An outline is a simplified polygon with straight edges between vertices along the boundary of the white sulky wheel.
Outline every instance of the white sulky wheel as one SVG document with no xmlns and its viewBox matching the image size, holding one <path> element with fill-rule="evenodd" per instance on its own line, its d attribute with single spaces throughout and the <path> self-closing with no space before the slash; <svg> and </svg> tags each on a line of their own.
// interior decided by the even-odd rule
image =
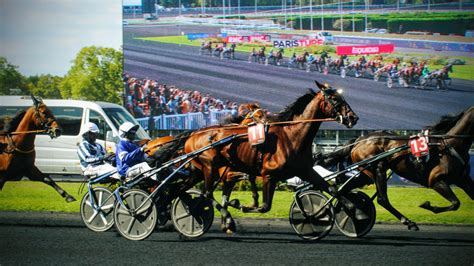
<svg viewBox="0 0 474 266">
<path fill-rule="evenodd" d="M 157 221 L 157 209 L 152 199 L 148 198 L 149 194 L 141 190 L 136 189 L 132 189 L 125 192 L 122 196 L 122 200 L 126 207 L 126 208 L 117 200 L 115 206 L 114 215 L 116 228 L 122 236 L 130 240 L 142 240 L 150 236 L 155 228 Z"/>
<path fill-rule="evenodd" d="M 91 230 L 97 232 L 103 232 L 109 230 L 114 224 L 113 211 L 115 202 L 115 198 L 113 194 L 109 189 L 102 187 L 93 188 L 91 193 L 87 192 L 83 197 L 80 206 L 80 211 L 81 217 L 85 225 Z M 91 194 L 92 196 L 92 202 L 91 199 Z"/>
<path fill-rule="evenodd" d="M 362 237 L 369 233 L 375 224 L 376 216 L 376 210 L 373 202 L 368 195 L 360 191 L 352 191 L 345 195 L 348 200 L 354 204 L 355 208 L 351 210 L 347 210 L 340 201 L 334 206 L 335 214 L 335 223 L 340 232 L 349 237 L 354 238 Z"/>
<path fill-rule="evenodd" d="M 196 189 L 191 189 L 181 195 L 174 201 L 172 206 L 171 215 L 174 226 L 179 233 L 188 238 L 195 238 L 201 236 L 208 231 L 212 224 L 214 219 L 214 210 L 211 202 L 202 195 L 202 192 Z"/>
<path fill-rule="evenodd" d="M 297 235 L 306 240 L 317 240 L 322 238 L 330 232 L 334 223 L 334 211 L 332 204 L 328 204 L 324 209 L 321 209 L 328 200 L 328 198 L 319 192 L 309 190 L 311 191 L 302 192 L 299 196 L 303 206 L 302 207 L 307 215 L 306 218 L 294 199 L 290 207 L 289 220 L 291 225 Z"/>
</svg>

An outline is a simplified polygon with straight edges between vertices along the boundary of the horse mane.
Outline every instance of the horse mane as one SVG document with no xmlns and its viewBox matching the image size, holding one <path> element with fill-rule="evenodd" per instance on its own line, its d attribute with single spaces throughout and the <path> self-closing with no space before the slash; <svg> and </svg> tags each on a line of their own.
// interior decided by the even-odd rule
<svg viewBox="0 0 474 266">
<path fill-rule="evenodd" d="M 432 126 L 425 128 L 431 132 L 429 133 L 435 135 L 438 134 L 443 134 L 447 133 L 450 129 L 454 127 L 456 124 L 461 118 L 464 115 L 465 111 L 463 111 L 456 115 L 448 115 L 442 116 L 439 122 Z"/>
<path fill-rule="evenodd" d="M 22 110 L 18 112 L 9 122 L 5 123 L 4 127 L 4 131 L 7 133 L 10 133 L 16 130 L 24 117 L 27 111 L 28 110 Z"/>
<path fill-rule="evenodd" d="M 316 94 L 316 92 L 309 88 L 307 93 L 304 95 L 296 99 L 296 101 L 289 105 L 284 108 L 283 110 L 271 117 L 269 117 L 270 121 L 277 122 L 289 121 L 292 120 L 295 115 L 299 115 L 302 114 L 306 107 L 312 100 Z"/>
</svg>

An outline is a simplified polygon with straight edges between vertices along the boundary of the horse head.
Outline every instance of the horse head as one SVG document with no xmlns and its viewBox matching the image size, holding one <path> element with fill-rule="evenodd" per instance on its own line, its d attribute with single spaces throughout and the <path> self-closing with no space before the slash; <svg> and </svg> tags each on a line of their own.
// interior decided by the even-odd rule
<svg viewBox="0 0 474 266">
<path fill-rule="evenodd" d="M 241 104 L 238 109 L 238 112 L 241 117 L 243 117 L 243 121 L 239 124 L 246 125 L 247 125 L 254 122 L 257 123 L 266 123 L 267 121 L 267 117 L 265 111 L 261 109 L 261 108 L 258 103 L 247 103 L 245 104 Z"/>
<path fill-rule="evenodd" d="M 35 112 L 34 116 L 35 120 L 34 123 L 37 129 L 44 129 L 47 134 L 52 138 L 60 137 L 62 131 L 53 114 L 47 107 L 40 98 L 36 98 L 35 96 L 31 95 L 34 105 L 34 112 Z"/>
<path fill-rule="evenodd" d="M 338 120 L 338 122 L 344 125 L 349 128 L 351 128 L 357 123 L 358 117 L 353 111 L 342 95 L 342 90 L 336 90 L 332 88 L 327 84 L 322 84 L 315 80 L 316 85 L 320 90 L 324 98 L 323 113 L 329 118 L 334 118 Z"/>
</svg>

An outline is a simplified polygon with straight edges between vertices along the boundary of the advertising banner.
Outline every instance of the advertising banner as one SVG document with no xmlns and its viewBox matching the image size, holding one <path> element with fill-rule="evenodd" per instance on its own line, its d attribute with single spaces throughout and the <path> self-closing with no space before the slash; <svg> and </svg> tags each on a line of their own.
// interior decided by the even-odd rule
<svg viewBox="0 0 474 266">
<path fill-rule="evenodd" d="M 230 36 L 226 37 L 226 42 L 229 43 L 240 43 L 251 42 L 256 40 L 267 41 L 269 42 L 270 40 L 270 36 L 268 35 L 253 35 L 251 36 Z"/>
<path fill-rule="evenodd" d="M 380 45 L 372 45 L 350 46 L 338 46 L 336 47 L 336 51 L 338 55 L 359 55 L 364 54 L 362 55 L 370 54 L 391 53 L 395 52 L 394 51 L 394 45 L 392 44 L 384 44 Z"/>
<path fill-rule="evenodd" d="M 317 39 L 294 40 L 277 39 L 276 39 L 271 42 L 273 42 L 273 46 L 277 48 L 288 48 L 303 47 L 322 44 L 322 41 Z"/>
<path fill-rule="evenodd" d="M 186 35 L 189 41 L 190 40 L 203 39 L 208 38 L 225 37 L 228 35 L 226 33 L 218 34 L 199 33 L 191 33 Z"/>
</svg>

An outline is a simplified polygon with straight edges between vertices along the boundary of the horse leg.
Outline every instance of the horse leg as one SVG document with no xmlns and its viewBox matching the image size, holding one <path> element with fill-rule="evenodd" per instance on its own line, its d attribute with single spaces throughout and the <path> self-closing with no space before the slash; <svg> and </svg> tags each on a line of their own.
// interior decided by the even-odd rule
<svg viewBox="0 0 474 266">
<path fill-rule="evenodd" d="M 33 166 L 32 170 L 31 170 L 29 175 L 26 176 L 29 178 L 33 181 L 40 181 L 54 188 L 68 203 L 71 202 L 76 201 L 76 199 L 70 195 L 59 186 L 48 176 L 44 174 L 35 166 Z"/>
<path fill-rule="evenodd" d="M 446 199 L 452 203 L 450 206 L 442 207 L 432 206 L 429 200 L 420 205 L 419 207 L 432 211 L 434 213 L 440 213 L 448 211 L 453 211 L 457 210 L 460 206 L 460 201 L 451 189 L 449 185 L 444 181 L 442 180 L 438 180 L 433 186 L 432 184 L 432 189 L 439 193 L 442 197 Z"/>
<path fill-rule="evenodd" d="M 268 176 L 267 178 L 263 177 L 263 189 L 262 193 L 263 195 L 263 199 L 262 206 L 260 207 L 243 207 L 242 210 L 243 212 L 256 213 L 265 213 L 269 211 L 270 211 L 274 194 L 275 188 L 276 188 L 276 184 L 273 180 L 269 180 Z"/>
<path fill-rule="evenodd" d="M 392 206 L 388 198 L 387 189 L 387 183 L 386 172 L 387 168 L 385 167 L 383 162 L 379 162 L 376 166 L 375 182 L 377 190 L 377 202 L 405 225 L 407 225 L 409 230 L 418 231 L 419 229 L 415 222 L 411 221 Z"/>
<path fill-rule="evenodd" d="M 0 174 L 0 191 L 1 191 L 6 181 L 7 181 L 6 178 L 5 174 L 1 173 Z"/>
<path fill-rule="evenodd" d="M 221 218 L 224 223 L 225 224 L 221 224 L 221 228 L 224 232 L 231 233 L 236 231 L 235 223 L 233 219 L 227 209 L 227 206 L 224 206 L 218 203 L 213 196 L 214 182 L 213 182 L 215 175 L 214 173 L 221 173 L 221 172 L 225 174 L 226 170 L 222 171 L 222 169 L 211 169 L 204 167 L 203 171 L 205 178 L 204 186 L 205 190 L 204 195 L 211 203 L 221 214 Z"/>
<path fill-rule="evenodd" d="M 249 178 L 249 180 L 251 187 L 253 201 L 253 205 L 251 207 L 257 208 L 259 204 L 258 201 L 259 196 L 257 187 L 256 182 L 256 176 L 252 175 L 250 175 Z"/>
</svg>

